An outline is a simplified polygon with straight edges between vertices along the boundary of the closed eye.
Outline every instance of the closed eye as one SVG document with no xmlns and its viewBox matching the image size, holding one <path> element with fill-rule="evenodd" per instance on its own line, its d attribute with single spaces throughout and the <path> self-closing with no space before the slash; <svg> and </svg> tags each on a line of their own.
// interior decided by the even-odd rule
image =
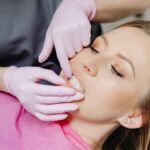
<svg viewBox="0 0 150 150">
<path fill-rule="evenodd" d="M 90 48 L 93 53 L 100 53 L 98 50 L 91 46 Z"/>
<path fill-rule="evenodd" d="M 111 65 L 111 69 L 112 73 L 116 75 L 121 78 L 122 78 L 126 77 L 118 71 L 113 65 Z"/>
</svg>

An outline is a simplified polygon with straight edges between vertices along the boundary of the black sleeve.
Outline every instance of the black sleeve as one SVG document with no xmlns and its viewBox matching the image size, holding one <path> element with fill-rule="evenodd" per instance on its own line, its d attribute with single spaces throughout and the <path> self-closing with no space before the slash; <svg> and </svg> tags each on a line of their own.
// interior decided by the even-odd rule
<svg viewBox="0 0 150 150">
<path fill-rule="evenodd" d="M 12 65 L 21 66 L 27 66 L 36 65 L 37 63 L 38 56 L 42 48 L 45 36 L 46 31 L 53 15 L 56 9 L 60 2 L 60 0 L 0 0 L 0 66 L 8 66 Z"/>
</svg>

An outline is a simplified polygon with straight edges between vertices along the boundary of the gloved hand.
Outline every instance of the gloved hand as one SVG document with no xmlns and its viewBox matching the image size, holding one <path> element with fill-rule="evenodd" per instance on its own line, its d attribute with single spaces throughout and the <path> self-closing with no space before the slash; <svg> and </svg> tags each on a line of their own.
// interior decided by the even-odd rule
<svg viewBox="0 0 150 150">
<path fill-rule="evenodd" d="M 18 68 L 13 66 L 7 69 L 4 75 L 4 81 L 7 91 L 11 94 L 17 97 L 20 102 L 24 107 L 27 111 L 31 113 L 38 118 L 43 121 L 51 121 L 62 120 L 66 118 L 67 116 L 66 112 L 75 111 L 79 107 L 75 104 L 69 102 L 71 102 L 75 100 L 83 99 L 83 95 L 74 91 L 74 90 L 68 87 L 62 86 L 65 82 L 62 78 L 57 75 L 52 71 L 45 69 L 37 67 L 22 67 Z M 40 79 L 43 79 L 57 85 L 57 86 L 44 85 L 37 83 Z"/>
<path fill-rule="evenodd" d="M 69 77 L 71 77 L 72 73 L 68 58 L 70 58 L 74 56 L 77 51 L 78 53 L 81 49 L 82 51 L 82 46 L 86 46 L 91 43 L 90 42 L 91 30 L 91 26 L 89 20 L 93 19 L 95 15 L 96 9 L 96 8 L 95 4 L 93 0 L 63 0 L 62 2 L 56 11 L 47 31 L 45 40 L 44 45 L 39 57 L 39 62 L 42 62 L 46 60 L 49 56 L 52 50 L 53 46 L 54 45 L 56 49 L 57 56 L 60 63 L 61 67 L 65 74 Z"/>
</svg>

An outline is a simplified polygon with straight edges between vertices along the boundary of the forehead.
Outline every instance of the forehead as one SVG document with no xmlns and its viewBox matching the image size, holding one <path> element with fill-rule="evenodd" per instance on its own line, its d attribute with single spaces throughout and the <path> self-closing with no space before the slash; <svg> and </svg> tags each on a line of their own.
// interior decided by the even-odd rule
<svg viewBox="0 0 150 150">
<path fill-rule="evenodd" d="M 150 36 L 147 34 L 141 29 L 133 27 L 122 27 L 115 29 L 105 34 L 105 35 L 109 40 L 113 40 L 113 43 L 115 43 L 119 41 L 120 42 L 123 44 L 128 42 L 129 44 L 129 46 L 140 46 L 140 48 L 144 48 L 146 46 L 150 47 L 150 42 L 149 44 L 150 38 Z M 126 46 L 128 45 L 124 45 L 122 46 Z M 119 43 L 118 44 L 119 46 Z"/>
</svg>

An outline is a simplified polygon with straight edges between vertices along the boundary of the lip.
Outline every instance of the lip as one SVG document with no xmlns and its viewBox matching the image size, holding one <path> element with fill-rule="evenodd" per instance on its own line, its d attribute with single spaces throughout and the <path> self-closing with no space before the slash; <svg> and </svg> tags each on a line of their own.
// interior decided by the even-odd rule
<svg viewBox="0 0 150 150">
<path fill-rule="evenodd" d="M 83 72 L 81 72 L 81 68 L 79 69 L 80 68 L 76 69 L 74 67 L 73 71 L 73 75 L 76 77 L 80 84 L 83 89 L 83 94 L 85 92 L 85 88 L 83 83 L 84 83 L 82 79 L 84 79 L 83 76 Z"/>
<path fill-rule="evenodd" d="M 70 87 L 77 91 L 81 93 L 84 93 L 84 88 L 83 87 L 80 81 L 80 80 L 75 73 L 73 73 L 73 77 L 74 75 L 75 77 L 78 81 L 79 82 L 81 87 L 83 90 L 83 91 L 81 91 L 73 86 L 72 86 L 67 77 L 62 71 L 60 75 L 66 82 L 66 86 Z"/>
<path fill-rule="evenodd" d="M 66 84 L 65 85 L 69 87 L 71 87 L 69 83 L 69 81 L 67 77 L 64 73 L 65 72 L 61 71 L 60 75 L 66 82 Z"/>
<path fill-rule="evenodd" d="M 84 90 L 81 84 L 75 75 L 74 74 L 70 80 L 69 79 L 69 83 L 73 88 L 74 86 L 74 90 L 75 89 L 79 92 L 83 93 L 84 91 Z"/>
</svg>

